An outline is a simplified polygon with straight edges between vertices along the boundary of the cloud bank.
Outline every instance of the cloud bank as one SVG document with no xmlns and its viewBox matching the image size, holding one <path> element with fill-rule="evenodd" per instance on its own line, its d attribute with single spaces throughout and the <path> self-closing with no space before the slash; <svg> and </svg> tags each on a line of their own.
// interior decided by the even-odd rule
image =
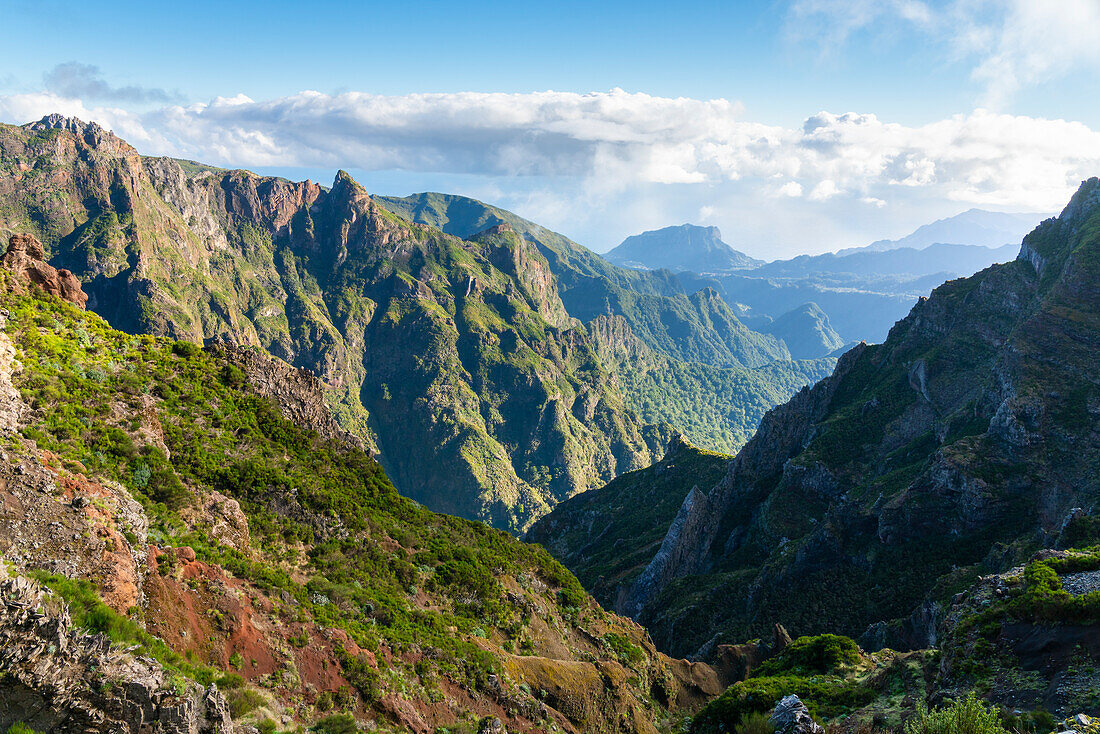
<svg viewBox="0 0 1100 734">
<path fill-rule="evenodd" d="M 1056 211 L 1084 178 L 1100 173 L 1100 133 L 1079 122 L 1011 115 L 980 110 L 912 127 L 879 119 L 875 114 L 818 112 L 794 128 L 747 121 L 740 105 L 732 101 L 657 97 L 618 90 L 586 94 L 550 92 L 523 94 L 470 93 L 385 96 L 357 93 L 330 95 L 310 91 L 258 102 L 241 95 L 193 105 L 163 105 L 141 112 L 46 92 L 0 96 L 0 120 L 21 123 L 55 112 L 96 121 L 127 139 L 144 154 L 165 154 L 231 167 L 404 172 L 409 191 L 430 189 L 441 176 L 465 177 L 467 185 L 449 190 L 490 199 L 602 249 L 638 231 L 688 219 L 717 224 L 748 250 L 765 257 L 859 245 L 971 206 L 1028 211 Z"/>
<path fill-rule="evenodd" d="M 1082 123 L 1008 115 L 979 110 L 918 127 L 882 121 L 872 114 L 818 112 L 796 129 L 745 121 L 740 106 L 729 101 L 655 97 L 616 90 L 602 93 L 456 94 L 381 96 L 353 92 L 333 96 L 311 91 L 260 102 L 241 96 L 186 107 L 171 105 L 140 113 L 109 107 L 86 107 L 83 101 L 48 93 L 0 97 L 0 118 L 23 122 L 57 110 L 107 125 L 147 153 L 167 154 L 227 165 L 325 167 L 582 180 L 595 192 L 617 192 L 639 184 L 694 184 L 744 181 L 786 197 L 824 201 L 838 197 L 890 199 L 897 189 L 918 189 L 951 201 L 1041 210 L 1059 206 L 1082 179 L 1100 171 L 1100 134 Z"/>
</svg>

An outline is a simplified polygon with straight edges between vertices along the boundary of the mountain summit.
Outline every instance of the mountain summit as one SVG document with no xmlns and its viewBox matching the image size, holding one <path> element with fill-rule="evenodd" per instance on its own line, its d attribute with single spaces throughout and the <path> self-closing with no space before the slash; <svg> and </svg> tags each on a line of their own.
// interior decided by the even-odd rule
<svg viewBox="0 0 1100 734">
<path fill-rule="evenodd" d="M 673 271 L 689 271 L 705 273 L 750 269 L 763 263 L 734 249 L 722 241 L 720 230 L 715 226 L 703 227 L 690 224 L 684 224 L 646 232 L 626 238 L 621 244 L 604 255 L 605 259 L 620 266 L 638 269 L 651 269 L 666 268 Z"/>
<path fill-rule="evenodd" d="M 896 240 L 879 240 L 864 248 L 842 250 L 836 254 L 846 254 L 858 250 L 883 251 L 904 248 L 923 249 L 934 244 L 961 244 L 997 247 L 1018 242 L 1042 220 L 1046 218 L 1046 214 L 996 212 L 973 208 L 961 213 L 923 225 L 908 235 Z"/>
</svg>

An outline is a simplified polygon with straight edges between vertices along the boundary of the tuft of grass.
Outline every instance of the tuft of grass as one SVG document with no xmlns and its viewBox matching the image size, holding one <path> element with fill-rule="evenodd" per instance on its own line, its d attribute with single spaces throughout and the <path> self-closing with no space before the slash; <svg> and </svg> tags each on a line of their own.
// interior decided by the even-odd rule
<svg viewBox="0 0 1100 734">
<path fill-rule="evenodd" d="M 1007 734 L 1006 730 L 1002 727 L 997 712 L 989 707 L 971 691 L 965 698 L 955 700 L 943 706 L 930 711 L 922 703 L 918 704 L 916 715 L 905 723 L 904 734 Z"/>
</svg>

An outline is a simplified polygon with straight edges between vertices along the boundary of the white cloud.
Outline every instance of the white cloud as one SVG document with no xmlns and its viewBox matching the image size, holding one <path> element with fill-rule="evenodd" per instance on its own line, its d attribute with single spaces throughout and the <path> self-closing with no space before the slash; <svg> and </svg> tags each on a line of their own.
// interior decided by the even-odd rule
<svg viewBox="0 0 1100 734">
<path fill-rule="evenodd" d="M 976 21 L 965 24 L 968 39 L 981 59 L 971 75 L 985 87 L 981 103 L 990 108 L 1002 108 L 1020 89 L 1061 77 L 1083 65 L 1100 70 L 1100 46 L 1097 42 L 1097 34 L 1100 27 L 1100 2 L 1093 0 L 1013 0 L 1002 18 L 985 27 Z"/>
<path fill-rule="evenodd" d="M 753 238 L 744 246 L 766 256 L 778 255 L 784 245 L 767 241 L 766 232 L 782 217 L 786 231 L 813 234 L 812 246 L 796 238 L 790 247 L 827 249 L 903 234 L 908 227 L 973 206 L 1032 211 L 1060 210 L 1081 180 L 1100 173 L 1100 132 L 1082 123 L 976 111 L 913 127 L 885 121 L 873 114 L 817 112 L 795 128 L 746 121 L 739 105 L 725 100 L 669 99 L 614 90 L 605 93 L 459 94 L 384 96 L 355 93 L 328 95 L 310 91 L 265 101 L 239 95 L 188 106 L 170 105 L 140 112 L 45 93 L 0 95 L 0 120 L 20 124 L 54 112 L 96 121 L 120 134 L 144 154 L 167 154 L 225 166 L 400 173 L 411 191 L 424 189 L 433 176 L 463 177 L 461 192 L 509 205 L 532 219 L 583 236 L 594 246 L 611 245 L 627 234 L 699 216 L 736 238 L 739 227 Z M 869 216 L 889 204 L 881 219 Z M 821 220 L 836 217 L 828 229 Z"/>
<path fill-rule="evenodd" d="M 810 193 L 808 198 L 812 201 L 825 201 L 841 193 L 840 189 L 834 181 L 830 179 L 825 179 L 816 185 Z"/>
<path fill-rule="evenodd" d="M 971 78 L 981 86 L 976 103 L 987 109 L 1004 109 L 1021 89 L 1056 80 L 1082 67 L 1100 71 L 1100 45 L 1095 41 L 1100 22 L 1100 2 L 1094 0 L 956 0 L 936 6 L 917 0 L 794 0 L 788 14 L 788 33 L 798 40 L 816 42 L 823 55 L 837 54 L 858 32 L 889 36 L 902 27 L 925 35 L 932 43 L 943 43 L 953 60 L 971 64 Z"/>
<path fill-rule="evenodd" d="M 795 181 L 788 181 L 778 188 L 777 193 L 781 196 L 793 198 L 797 198 L 802 196 L 803 190 L 801 184 Z"/>
</svg>

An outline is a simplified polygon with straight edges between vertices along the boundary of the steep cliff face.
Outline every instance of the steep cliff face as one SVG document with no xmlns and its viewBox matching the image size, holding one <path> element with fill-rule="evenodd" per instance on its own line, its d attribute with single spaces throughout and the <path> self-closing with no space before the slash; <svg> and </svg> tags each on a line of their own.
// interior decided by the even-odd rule
<svg viewBox="0 0 1100 734">
<path fill-rule="evenodd" d="M 649 467 L 622 475 L 603 488 L 576 496 L 558 505 L 527 532 L 525 540 L 542 544 L 567 566 L 602 605 L 612 608 L 618 595 L 629 587 L 650 562 L 660 546 L 664 533 L 688 494 L 713 485 L 724 475 L 731 457 L 699 449 L 679 435 L 672 439 L 662 460 Z"/>
<path fill-rule="evenodd" d="M 841 358 L 832 376 L 766 415 L 756 436 L 737 454 L 726 477 L 706 493 L 693 493 L 685 501 L 659 553 L 618 607 L 645 621 L 659 642 L 683 653 L 703 643 L 718 629 L 735 639 L 749 636 L 778 621 L 798 632 L 813 630 L 861 634 L 869 623 L 908 616 L 925 598 L 942 599 L 984 571 L 1001 568 L 1056 536 L 1071 513 L 1088 515 L 1100 495 L 1096 472 L 1100 466 L 1100 375 L 1093 357 L 1100 341 L 1100 181 L 1087 180 L 1059 218 L 1044 222 L 1026 238 L 1016 262 L 990 268 L 970 278 L 948 282 L 917 304 L 882 345 L 856 347 Z"/>
<path fill-rule="evenodd" d="M 560 299 L 554 273 L 542 252 L 507 226 L 490 227 L 463 240 L 400 218 L 382 208 L 344 172 L 338 175 L 331 189 L 171 160 L 142 158 L 125 142 L 93 125 L 53 116 L 25 127 L 0 127 L 0 232 L 33 232 L 45 245 L 46 260 L 75 272 L 88 292 L 88 307 L 128 332 L 158 334 L 191 341 L 257 346 L 320 377 L 338 422 L 375 451 L 403 492 L 436 508 L 518 531 L 565 497 L 605 484 L 620 473 L 647 465 L 660 453 L 669 430 L 645 426 L 625 404 Z"/>
<path fill-rule="evenodd" d="M 664 718 L 696 708 L 721 690 L 722 681 L 712 668 L 662 656 L 639 625 L 598 608 L 569 573 L 542 550 L 482 524 L 432 512 L 398 494 L 375 461 L 323 416 L 320 382 L 270 357 L 221 345 L 205 350 L 191 343 L 115 332 L 99 317 L 7 277 L 0 279 L 0 391 L 5 419 L 0 435 L 0 726 L 21 722 L 46 731 L 116 731 L 215 734 L 269 727 L 310 727 L 332 716 L 327 729 L 351 727 L 350 716 L 369 728 L 417 732 L 504 726 L 508 731 L 652 734 Z"/>
</svg>

